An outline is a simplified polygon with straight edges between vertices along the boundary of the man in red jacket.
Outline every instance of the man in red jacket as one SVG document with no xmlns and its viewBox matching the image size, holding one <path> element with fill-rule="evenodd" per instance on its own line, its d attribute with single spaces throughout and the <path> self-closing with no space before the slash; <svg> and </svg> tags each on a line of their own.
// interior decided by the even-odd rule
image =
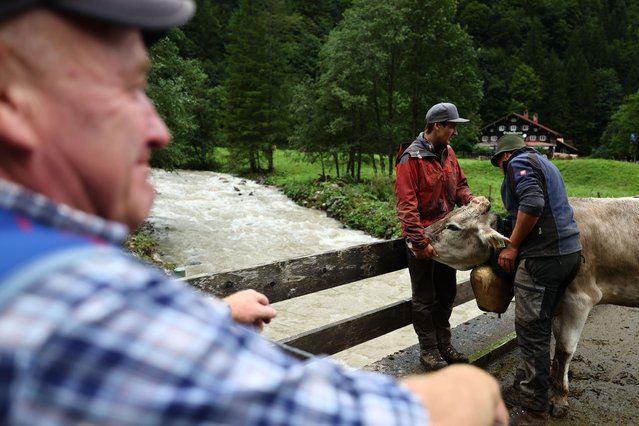
<svg viewBox="0 0 639 426">
<path fill-rule="evenodd" d="M 457 206 L 468 204 L 474 198 L 468 186 L 466 178 L 457 160 L 454 150 L 449 146 L 450 140 L 457 134 L 456 125 L 470 121 L 459 116 L 456 106 L 451 103 L 438 103 L 430 108 L 426 116 L 427 128 L 399 155 L 396 166 L 396 182 L 397 212 L 407 246 L 408 267 L 411 279 L 413 324 L 421 347 L 420 360 L 427 370 L 436 370 L 453 363 L 468 363 L 468 358 L 451 346 L 451 333 L 449 320 L 456 293 L 456 271 L 450 267 L 432 260 L 437 255 L 424 232 L 425 228 L 443 217 Z"/>
</svg>

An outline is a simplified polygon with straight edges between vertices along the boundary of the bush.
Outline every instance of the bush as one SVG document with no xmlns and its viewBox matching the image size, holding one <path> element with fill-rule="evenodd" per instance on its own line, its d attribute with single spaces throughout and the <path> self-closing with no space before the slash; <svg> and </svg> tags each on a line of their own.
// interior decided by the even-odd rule
<svg viewBox="0 0 639 426">
<path fill-rule="evenodd" d="M 485 146 L 480 144 L 475 144 L 472 150 L 472 154 L 475 156 L 486 156 L 490 157 L 493 155 L 493 151 L 492 147 Z"/>
<path fill-rule="evenodd" d="M 401 234 L 399 224 L 395 211 L 395 198 L 393 188 L 387 179 L 379 178 L 357 184 L 347 184 L 341 180 L 325 181 L 316 181 L 309 183 L 288 182 L 281 186 L 282 191 L 290 198 L 301 205 L 326 211 L 327 215 L 354 229 L 361 230 L 375 237 L 387 239 L 399 237 Z"/>
</svg>

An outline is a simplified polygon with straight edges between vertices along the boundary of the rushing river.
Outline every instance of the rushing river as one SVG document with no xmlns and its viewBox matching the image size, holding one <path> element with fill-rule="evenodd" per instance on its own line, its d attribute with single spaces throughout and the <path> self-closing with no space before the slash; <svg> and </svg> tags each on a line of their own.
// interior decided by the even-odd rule
<svg viewBox="0 0 639 426">
<path fill-rule="evenodd" d="M 158 193 L 149 220 L 158 231 L 161 257 L 184 268 L 187 276 L 246 268 L 285 259 L 315 254 L 371 242 L 378 240 L 362 232 L 346 228 L 323 212 L 298 206 L 277 189 L 244 179 L 225 174 L 191 171 L 169 172 L 154 169 L 152 177 Z M 264 334 L 270 338 L 279 339 L 331 323 L 410 297 L 410 285 L 407 271 L 403 270 L 274 304 L 278 312 L 277 318 L 265 328 Z M 417 342 L 414 332 L 409 326 L 337 354 L 333 358 L 353 367 L 361 367 Z M 452 323 L 457 324 L 480 314 L 473 300 L 454 309 Z M 458 273 L 458 280 L 466 279 L 469 273 Z"/>
</svg>

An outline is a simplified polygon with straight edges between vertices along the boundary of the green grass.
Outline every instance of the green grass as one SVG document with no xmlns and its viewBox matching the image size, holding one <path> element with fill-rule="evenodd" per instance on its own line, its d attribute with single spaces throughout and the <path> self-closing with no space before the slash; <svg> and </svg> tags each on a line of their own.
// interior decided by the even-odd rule
<svg viewBox="0 0 639 426">
<path fill-rule="evenodd" d="M 557 160 L 553 161 L 563 175 L 569 196 L 578 197 L 618 197 L 639 195 L 639 164 L 600 159 L 589 159 L 585 158 L 573 160 Z M 277 150 L 275 156 L 275 164 L 276 172 L 270 179 L 277 185 L 294 182 L 309 182 L 320 177 L 321 173 L 321 167 L 319 163 L 309 164 L 297 153 L 291 151 Z M 485 160 L 460 159 L 459 161 L 466 175 L 472 190 L 475 194 L 488 196 L 499 201 L 501 184 L 503 176 L 500 170 L 492 166 L 490 162 Z M 390 185 L 394 184 L 394 177 L 391 178 L 375 175 L 371 166 L 365 165 L 362 171 L 362 180 L 386 180 Z M 336 176 L 332 168 L 326 171 L 330 176 Z"/>
<path fill-rule="evenodd" d="M 564 179 L 569 196 L 576 197 L 618 197 L 639 195 L 639 164 L 630 163 L 599 159 L 579 159 L 575 160 L 557 160 L 553 161 L 561 172 Z M 500 170 L 491 166 L 490 161 L 464 160 L 459 160 L 474 193 L 487 196 L 492 193 L 493 199 L 500 200 L 500 193 L 502 174 Z"/>
<path fill-rule="evenodd" d="M 309 163 L 300 153 L 284 150 L 276 150 L 274 160 L 276 172 L 266 178 L 266 183 L 278 186 L 292 199 L 303 206 L 325 210 L 329 216 L 333 217 L 351 228 L 358 229 L 380 238 L 392 238 L 401 236 L 399 225 L 395 214 L 394 177 L 376 175 L 371 165 L 364 165 L 362 172 L 362 182 L 354 183 L 350 177 L 338 179 L 330 161 L 326 162 L 326 174 L 332 178 L 325 182 L 319 182 L 322 170 L 319 162 Z M 569 196 L 578 197 L 618 197 L 639 195 L 639 164 L 599 159 L 554 160 L 564 178 Z M 501 215 L 505 214 L 501 200 L 500 191 L 503 176 L 500 169 L 493 167 L 488 160 L 459 159 L 473 194 L 487 196 L 492 201 L 492 210 Z M 238 170 L 224 170 L 231 173 L 242 173 Z"/>
<path fill-rule="evenodd" d="M 158 245 L 157 241 L 150 231 L 144 227 L 130 235 L 124 245 L 126 249 L 138 257 L 167 271 L 171 271 L 175 269 L 176 265 L 171 262 L 164 262 L 156 255 L 158 250 Z"/>
</svg>

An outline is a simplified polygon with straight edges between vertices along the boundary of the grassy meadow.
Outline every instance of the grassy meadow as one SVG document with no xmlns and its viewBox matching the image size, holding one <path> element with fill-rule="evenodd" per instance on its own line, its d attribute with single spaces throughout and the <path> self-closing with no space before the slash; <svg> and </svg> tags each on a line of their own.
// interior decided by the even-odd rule
<svg viewBox="0 0 639 426">
<path fill-rule="evenodd" d="M 290 197 L 298 203 L 305 206 L 325 210 L 327 214 L 354 229 L 359 229 L 379 238 L 392 238 L 400 236 L 399 224 L 395 216 L 394 177 L 383 176 L 376 174 L 370 165 L 363 166 L 362 180 L 359 184 L 346 179 L 330 179 L 326 182 L 319 182 L 321 167 L 320 163 L 310 164 L 295 152 L 279 150 L 276 154 L 275 161 L 276 172 L 267 178 L 267 183 L 278 186 Z M 584 158 L 573 160 L 555 160 L 554 162 L 562 173 L 569 195 L 573 197 L 618 197 L 639 195 L 639 164 L 628 163 L 609 160 Z M 502 176 L 501 171 L 485 160 L 459 159 L 474 194 L 483 195 L 491 199 L 494 211 L 499 214 L 504 214 L 500 196 Z M 334 170 L 328 168 L 327 175 L 335 177 Z"/>
</svg>

